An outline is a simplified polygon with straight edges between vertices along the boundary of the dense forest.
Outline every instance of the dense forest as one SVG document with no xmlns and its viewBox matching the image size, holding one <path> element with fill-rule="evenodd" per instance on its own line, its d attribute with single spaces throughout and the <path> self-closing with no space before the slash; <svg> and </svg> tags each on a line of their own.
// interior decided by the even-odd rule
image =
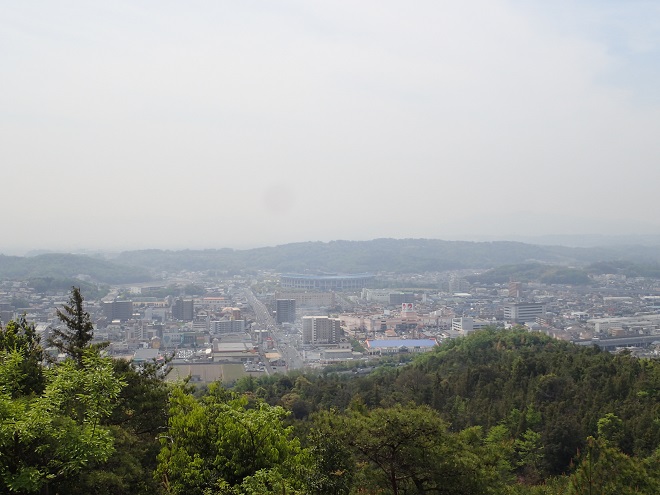
<svg viewBox="0 0 660 495">
<path fill-rule="evenodd" d="M 64 328 L 49 341 L 70 357 L 61 363 L 49 362 L 31 324 L 23 319 L 9 323 L 0 333 L 0 493 L 94 494 L 460 494 L 660 494 L 660 363 L 573 345 L 520 329 L 504 331 L 486 330 L 448 342 L 406 364 L 385 361 L 364 376 L 351 372 L 296 373 L 242 379 L 229 390 L 218 384 L 197 388 L 186 382 L 166 384 L 163 366 L 155 363 L 141 368 L 102 356 L 102 346 L 90 345 L 90 328 L 80 294 L 74 291 L 68 304 L 59 313 Z"/>
</svg>

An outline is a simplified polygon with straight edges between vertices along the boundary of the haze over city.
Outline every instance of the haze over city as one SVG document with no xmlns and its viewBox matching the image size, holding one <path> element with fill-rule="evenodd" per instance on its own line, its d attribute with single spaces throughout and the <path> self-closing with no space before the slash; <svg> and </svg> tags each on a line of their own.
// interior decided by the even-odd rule
<svg viewBox="0 0 660 495">
<path fill-rule="evenodd" d="M 657 185 L 660 181 L 660 65 L 660 6 L 654 2 L 480 1 L 455 2 L 293 1 L 275 2 L 82 2 L 4 2 L 0 7 L 0 161 L 3 173 L 4 233 L 0 253 L 32 249 L 94 249 L 251 247 L 312 240 L 424 237 L 445 239 L 573 234 L 660 234 L 657 212 Z"/>
</svg>

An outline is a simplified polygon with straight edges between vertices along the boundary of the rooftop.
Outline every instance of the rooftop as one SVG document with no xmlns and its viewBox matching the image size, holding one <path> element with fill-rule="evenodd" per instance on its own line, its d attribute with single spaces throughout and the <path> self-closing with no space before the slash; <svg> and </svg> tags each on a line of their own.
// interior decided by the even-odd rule
<svg viewBox="0 0 660 495">
<path fill-rule="evenodd" d="M 370 348 L 374 348 L 381 347 L 379 348 L 390 347 L 431 347 L 437 345 L 437 341 L 434 339 L 389 339 L 385 340 L 367 340 L 367 346 Z"/>
</svg>

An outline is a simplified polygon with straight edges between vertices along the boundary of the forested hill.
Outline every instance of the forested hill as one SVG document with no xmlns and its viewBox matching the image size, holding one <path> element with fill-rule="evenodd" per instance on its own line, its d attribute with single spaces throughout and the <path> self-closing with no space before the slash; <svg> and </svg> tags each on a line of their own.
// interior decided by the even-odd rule
<svg viewBox="0 0 660 495">
<path fill-rule="evenodd" d="M 258 382 L 248 379 L 238 384 L 238 389 L 254 391 L 273 404 L 284 404 L 300 419 L 312 413 L 333 408 L 339 411 L 349 410 L 358 402 L 369 409 L 404 404 L 426 405 L 437 411 L 455 432 L 477 426 L 489 431 L 496 427 L 502 440 L 511 444 L 534 438 L 537 454 L 536 475 L 543 477 L 566 472 L 579 450 L 584 448 L 588 436 L 597 434 L 599 420 L 611 413 L 622 421 L 616 442 L 624 452 L 642 457 L 650 456 L 660 445 L 660 361 L 637 359 L 625 354 L 616 356 L 598 349 L 582 347 L 523 330 L 504 331 L 484 330 L 465 338 L 449 341 L 430 353 L 420 356 L 410 365 L 403 367 L 381 368 L 365 377 L 339 373 L 318 375 L 271 377 Z"/>
<path fill-rule="evenodd" d="M 85 255 L 65 254 L 57 254 L 53 253 L 29 257 L 8 256 L 0 255 L 0 277 L 4 279 L 37 279 L 51 278 L 61 280 L 68 280 L 81 275 L 87 277 L 96 282 L 111 284 L 131 283 L 151 280 L 151 276 L 146 268 L 130 267 L 119 263 L 91 257 Z"/>
<path fill-rule="evenodd" d="M 240 250 L 225 249 L 168 251 L 164 250 L 127 251 L 120 254 L 116 260 L 124 264 L 144 267 L 154 270 L 216 270 L 269 269 L 286 272 L 311 270 L 333 272 L 375 272 L 379 271 L 410 272 L 438 271 L 465 268 L 488 268 L 503 265 L 520 263 L 532 260 L 547 263 L 584 263 L 622 259 L 634 261 L 660 262 L 660 249 L 641 246 L 633 247 L 573 248 L 557 246 L 541 246 L 516 242 L 483 242 L 449 241 L 426 239 L 377 239 L 369 241 L 344 241 L 293 243 L 279 246 Z"/>
</svg>

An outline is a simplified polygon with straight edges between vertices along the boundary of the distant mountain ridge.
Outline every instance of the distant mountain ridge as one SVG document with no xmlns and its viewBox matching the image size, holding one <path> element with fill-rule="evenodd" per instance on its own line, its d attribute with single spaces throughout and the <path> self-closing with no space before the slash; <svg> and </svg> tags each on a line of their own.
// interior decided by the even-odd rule
<svg viewBox="0 0 660 495">
<path fill-rule="evenodd" d="M 217 249 L 173 251 L 167 250 L 143 250 L 122 252 L 115 260 L 125 265 L 132 265 L 159 271 L 269 269 L 281 272 L 301 272 L 308 271 L 331 272 L 419 272 L 474 268 L 486 269 L 498 266 L 529 262 L 561 264 L 586 264 L 600 261 L 623 260 L 650 263 L 660 262 L 660 248 L 652 246 L 618 246 L 583 248 L 556 246 L 544 246 L 506 241 L 482 242 L 436 240 L 432 239 L 377 239 L 369 241 L 343 241 L 294 243 L 277 246 L 243 250 Z"/>
<path fill-rule="evenodd" d="M 0 255 L 0 277 L 7 279 L 25 279 L 39 277 L 70 278 L 83 275 L 94 281 L 107 284 L 124 284 L 151 281 L 154 275 L 163 272 L 178 272 L 183 270 L 229 272 L 247 269 L 261 269 L 282 272 L 336 272 L 340 273 L 381 272 L 409 273 L 466 269 L 485 269 L 525 263 L 536 263 L 569 266 L 585 266 L 591 263 L 617 261 L 652 264 L 660 263 L 660 248 L 653 246 L 614 246 L 585 248 L 554 246 L 545 246 L 508 241 L 479 242 L 424 239 L 377 239 L 368 241 L 305 242 L 242 250 L 229 249 L 181 250 L 161 250 L 157 249 L 126 251 L 109 260 L 77 254 L 43 254 L 27 257 Z"/>
</svg>

